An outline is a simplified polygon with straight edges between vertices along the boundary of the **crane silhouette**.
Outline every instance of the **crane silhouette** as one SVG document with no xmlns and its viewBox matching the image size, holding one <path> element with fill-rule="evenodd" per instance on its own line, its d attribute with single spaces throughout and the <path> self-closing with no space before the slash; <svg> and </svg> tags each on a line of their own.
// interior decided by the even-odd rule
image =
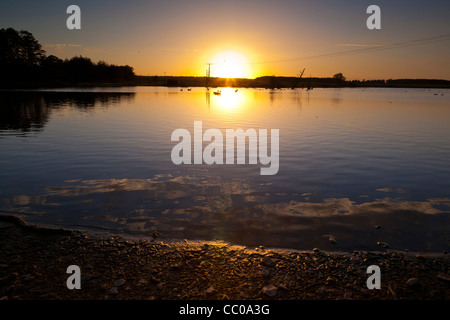
<svg viewBox="0 0 450 320">
<path fill-rule="evenodd" d="M 297 86 L 305 71 L 305 67 L 300 73 L 295 84 L 292 88 L 293 89 L 295 89 Z"/>
</svg>

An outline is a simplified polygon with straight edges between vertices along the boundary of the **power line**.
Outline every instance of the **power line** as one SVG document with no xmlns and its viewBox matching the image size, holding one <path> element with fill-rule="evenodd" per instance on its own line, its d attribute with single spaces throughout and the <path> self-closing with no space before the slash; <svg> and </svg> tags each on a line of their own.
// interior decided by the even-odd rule
<svg viewBox="0 0 450 320">
<path fill-rule="evenodd" d="M 449 40 L 450 40 L 450 34 L 443 35 L 425 38 L 415 40 L 411 40 L 404 42 L 382 45 L 375 47 L 366 48 L 344 51 L 324 54 L 309 56 L 294 58 L 274 60 L 254 62 L 246 62 L 241 64 L 264 64 L 284 62 L 313 59 L 333 57 L 351 54 L 375 52 L 385 50 L 405 47 L 419 45 L 427 44 Z"/>
<path fill-rule="evenodd" d="M 443 35 L 435 36 L 402 42 L 394 43 L 383 45 L 372 46 L 368 48 L 363 48 L 357 49 L 338 52 L 328 53 L 309 56 L 302 57 L 272 60 L 253 62 L 240 62 L 234 64 L 243 64 L 250 65 L 263 64 L 278 63 L 295 61 L 304 60 L 308 60 L 324 58 L 337 57 L 347 55 L 363 53 L 369 53 L 392 49 L 428 44 L 450 40 L 450 34 L 445 34 Z M 208 67 L 207 73 L 210 72 L 210 66 L 217 63 L 207 63 Z M 202 66 L 198 66 L 200 67 L 190 70 L 195 71 L 199 70 Z"/>
</svg>

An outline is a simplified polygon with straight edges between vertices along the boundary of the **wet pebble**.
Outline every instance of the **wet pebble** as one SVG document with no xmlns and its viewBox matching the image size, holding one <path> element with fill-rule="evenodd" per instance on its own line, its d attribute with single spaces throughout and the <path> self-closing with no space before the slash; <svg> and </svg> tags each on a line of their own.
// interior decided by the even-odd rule
<svg viewBox="0 0 450 320">
<path fill-rule="evenodd" d="M 407 280 L 406 285 L 411 288 L 414 287 L 416 287 L 419 283 L 419 282 L 418 278 L 411 278 Z"/>
<path fill-rule="evenodd" d="M 159 232 L 155 230 L 152 234 L 152 238 L 155 239 L 159 237 L 160 236 L 160 232 Z"/>
<path fill-rule="evenodd" d="M 81 281 L 82 283 L 87 282 L 91 280 L 97 278 L 94 275 L 88 274 L 86 275 L 85 275 L 81 277 Z"/>
<path fill-rule="evenodd" d="M 285 291 L 288 291 L 288 288 L 284 285 L 280 284 L 282 285 L 278 285 L 278 288 Z"/>
<path fill-rule="evenodd" d="M 321 287 L 316 290 L 316 294 L 321 295 L 324 293 L 324 289 L 325 288 Z"/>
<path fill-rule="evenodd" d="M 112 295 L 118 295 L 118 289 L 117 287 L 113 287 L 109 290 L 109 294 Z"/>
<path fill-rule="evenodd" d="M 389 244 L 385 242 L 377 242 L 377 245 L 382 247 L 385 248 L 389 248 Z"/>
<path fill-rule="evenodd" d="M 137 284 L 138 287 L 146 285 L 148 282 L 146 279 L 140 279 Z"/>
<path fill-rule="evenodd" d="M 388 289 L 388 291 L 395 300 L 397 297 L 396 293 L 395 292 L 391 287 L 389 284 Z"/>
<path fill-rule="evenodd" d="M 214 295 L 212 294 L 216 293 L 217 290 L 211 286 L 210 288 L 209 286 L 208 290 L 207 288 L 205 292 L 207 295 Z"/>
<path fill-rule="evenodd" d="M 331 244 L 335 245 L 337 243 L 334 237 L 335 236 L 329 235 L 324 235 L 324 237 L 328 238 L 328 240 Z"/>
<path fill-rule="evenodd" d="M 173 263 L 170 267 L 170 268 L 172 271 L 176 271 L 180 269 L 181 267 L 181 265 L 176 263 L 174 265 Z"/>
<path fill-rule="evenodd" d="M 30 281 L 34 280 L 34 277 L 32 275 L 28 274 L 22 277 L 22 280 L 26 281 Z"/>
<path fill-rule="evenodd" d="M 160 279 L 155 277 L 156 276 L 151 276 L 150 279 L 151 282 L 156 284 L 160 283 Z"/>
<path fill-rule="evenodd" d="M 157 288 L 160 290 L 162 290 L 164 287 L 165 283 L 163 282 L 161 282 L 157 284 Z"/>
<path fill-rule="evenodd" d="M 11 273 L 11 274 L 5 277 L 0 279 L 0 286 L 5 286 L 7 284 L 11 283 L 17 279 L 19 275 L 16 273 Z"/>
<path fill-rule="evenodd" d="M 119 287 L 125 284 L 125 280 L 123 279 L 119 279 L 115 281 L 114 280 L 114 285 L 115 287 Z"/>
<path fill-rule="evenodd" d="M 443 274 L 438 274 L 437 277 L 438 279 L 448 282 L 450 282 L 450 276 Z"/>
<path fill-rule="evenodd" d="M 261 273 L 262 275 L 262 276 L 266 277 L 270 275 L 270 270 L 268 268 L 264 268 Z"/>
<path fill-rule="evenodd" d="M 272 259 L 268 257 L 264 257 L 261 262 L 261 264 L 265 265 L 266 266 L 272 267 L 275 266 L 276 262 L 272 260 Z"/>
<path fill-rule="evenodd" d="M 262 292 L 264 294 L 270 297 L 272 297 L 276 296 L 278 288 L 277 287 L 273 285 L 271 285 L 263 287 Z"/>
</svg>

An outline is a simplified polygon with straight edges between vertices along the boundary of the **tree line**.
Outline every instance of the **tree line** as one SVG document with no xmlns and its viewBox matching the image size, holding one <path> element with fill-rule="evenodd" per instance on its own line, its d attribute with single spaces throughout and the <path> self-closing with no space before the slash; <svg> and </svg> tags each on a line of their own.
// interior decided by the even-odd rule
<svg viewBox="0 0 450 320">
<path fill-rule="evenodd" d="M 132 66 L 120 66 L 106 63 L 105 61 L 93 62 L 89 57 L 77 56 L 70 59 L 61 59 L 53 55 L 47 55 L 45 51 L 39 43 L 30 32 L 22 30 L 18 31 L 12 28 L 0 29 L 0 68 L 1 72 L 0 79 L 1 86 L 32 85 L 40 85 L 44 84 L 55 85 L 59 84 L 64 85 L 78 83 L 90 83 L 94 82 L 121 83 L 133 81 L 135 76 Z"/>
</svg>

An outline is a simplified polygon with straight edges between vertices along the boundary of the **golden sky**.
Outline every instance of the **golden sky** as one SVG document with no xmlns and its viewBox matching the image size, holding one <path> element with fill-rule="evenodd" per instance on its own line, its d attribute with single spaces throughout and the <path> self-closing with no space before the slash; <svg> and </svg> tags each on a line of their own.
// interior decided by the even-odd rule
<svg viewBox="0 0 450 320">
<path fill-rule="evenodd" d="M 76 1 L 81 10 L 81 30 L 70 30 L 66 29 L 67 7 L 73 2 L 51 0 L 34 2 L 19 0 L 15 1 L 5 0 L 0 5 L 0 28 L 12 27 L 19 30 L 23 29 L 32 32 L 48 53 L 63 58 L 81 55 L 115 64 L 127 64 L 133 67 L 137 75 L 185 75 L 204 76 L 208 63 L 214 63 L 211 67 L 211 76 L 235 75 L 250 78 L 267 75 L 295 76 L 306 67 L 304 77 L 328 77 L 340 71 L 349 79 L 429 78 L 450 79 L 450 37 L 435 41 L 426 41 L 415 45 L 397 46 L 364 52 L 368 49 L 407 43 L 412 40 L 428 39 L 450 33 L 450 21 L 447 14 L 450 10 L 450 2 L 446 0 L 420 1 L 377 1 L 351 0 L 333 1 L 329 0 L 311 1 L 225 0 L 111 1 Z M 381 7 L 381 30 L 370 30 L 366 27 L 367 7 L 375 3 Z M 352 54 L 335 54 L 359 49 L 365 50 Z"/>
</svg>

